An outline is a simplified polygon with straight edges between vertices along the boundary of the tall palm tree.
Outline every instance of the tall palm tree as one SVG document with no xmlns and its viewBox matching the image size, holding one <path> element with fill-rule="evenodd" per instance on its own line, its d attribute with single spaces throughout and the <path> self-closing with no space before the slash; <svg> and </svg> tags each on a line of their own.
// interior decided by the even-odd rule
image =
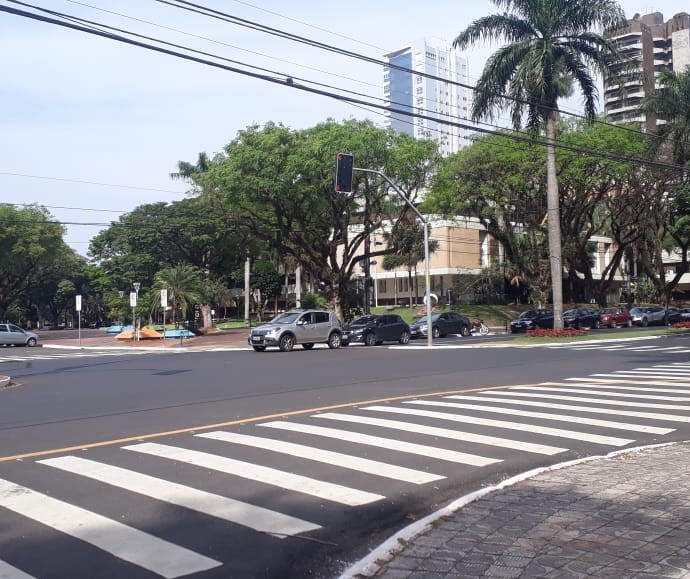
<svg viewBox="0 0 690 579">
<path fill-rule="evenodd" d="M 690 160 L 690 65 L 685 70 L 676 72 L 664 70 L 659 73 L 657 81 L 659 88 L 644 99 L 641 105 L 641 111 L 652 115 L 665 123 L 657 125 L 656 138 L 652 140 L 652 148 L 654 152 L 663 151 L 667 148 L 671 161 L 677 164 L 684 165 Z"/>
<path fill-rule="evenodd" d="M 183 264 L 159 270 L 156 274 L 154 279 L 156 289 L 168 289 L 168 297 L 172 303 L 172 320 L 174 323 L 176 311 L 179 310 L 182 321 L 186 316 L 188 309 L 195 304 L 201 302 L 203 298 L 201 290 L 201 277 L 199 271 L 195 268 L 187 264 Z"/>
<path fill-rule="evenodd" d="M 596 114 L 597 87 L 590 68 L 602 74 L 608 73 L 610 65 L 621 60 L 613 42 L 592 31 L 597 28 L 614 29 L 625 24 L 624 13 L 615 0 L 490 0 L 494 5 L 507 11 L 476 20 L 457 36 L 452 45 L 462 49 L 483 40 L 507 42 L 488 59 L 477 85 L 472 110 L 472 119 L 493 118 L 501 109 L 510 108 L 515 129 L 521 128 L 524 112 L 527 119 L 526 126 L 535 132 L 543 128 L 545 132 L 547 164 L 547 200 L 549 256 L 555 329 L 563 329 L 562 266 L 559 198 L 555 154 L 555 127 L 558 116 L 558 100 L 566 96 L 570 86 L 569 79 L 578 87 L 583 99 L 585 116 L 593 121 Z"/>
</svg>

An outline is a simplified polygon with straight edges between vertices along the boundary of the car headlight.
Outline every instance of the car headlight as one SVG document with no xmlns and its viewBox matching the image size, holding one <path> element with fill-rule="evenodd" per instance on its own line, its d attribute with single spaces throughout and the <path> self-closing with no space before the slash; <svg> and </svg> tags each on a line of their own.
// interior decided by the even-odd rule
<svg viewBox="0 0 690 579">
<path fill-rule="evenodd" d="M 266 336 L 273 336 L 279 332 L 278 328 L 273 328 L 266 332 Z"/>
</svg>

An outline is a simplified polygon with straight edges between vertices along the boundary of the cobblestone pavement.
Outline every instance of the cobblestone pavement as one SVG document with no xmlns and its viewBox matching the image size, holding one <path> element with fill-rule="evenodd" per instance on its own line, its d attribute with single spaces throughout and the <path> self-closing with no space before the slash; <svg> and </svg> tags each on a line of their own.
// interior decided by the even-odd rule
<svg viewBox="0 0 690 579">
<path fill-rule="evenodd" d="M 489 493 L 452 513 L 444 514 L 415 536 L 404 530 L 341 577 L 374 577 L 378 579 L 466 579 L 490 577 L 505 578 L 690 578 L 690 442 L 617 454 L 542 473 L 506 488 Z M 391 556 L 390 544 L 394 544 L 395 554 Z"/>
</svg>

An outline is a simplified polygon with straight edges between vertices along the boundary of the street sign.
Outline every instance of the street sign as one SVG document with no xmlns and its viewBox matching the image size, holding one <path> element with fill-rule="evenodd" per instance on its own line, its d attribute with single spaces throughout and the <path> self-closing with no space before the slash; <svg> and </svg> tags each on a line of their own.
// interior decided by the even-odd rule
<svg viewBox="0 0 690 579">
<path fill-rule="evenodd" d="M 130 306 L 134 308 L 135 307 L 137 306 L 137 293 L 135 292 L 130 292 Z"/>
<path fill-rule="evenodd" d="M 79 312 L 82 310 L 82 296 L 80 295 L 76 295 L 76 311 Z"/>
<path fill-rule="evenodd" d="M 161 307 L 163 308 L 167 308 L 168 304 L 168 294 L 167 289 L 162 289 L 160 290 L 161 302 Z"/>
</svg>

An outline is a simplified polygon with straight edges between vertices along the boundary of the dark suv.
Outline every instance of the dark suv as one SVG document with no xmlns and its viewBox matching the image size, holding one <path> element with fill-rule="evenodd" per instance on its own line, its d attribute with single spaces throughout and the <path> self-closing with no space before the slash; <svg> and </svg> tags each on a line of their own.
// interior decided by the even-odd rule
<svg viewBox="0 0 690 579">
<path fill-rule="evenodd" d="M 351 343 L 358 342 L 363 343 L 368 346 L 379 345 L 386 341 L 393 341 L 405 344 L 409 342 L 410 338 L 410 328 L 406 322 L 397 314 L 383 314 L 379 315 L 366 315 L 356 319 L 344 328 L 343 339 L 343 346 L 347 346 Z"/>
<path fill-rule="evenodd" d="M 292 350 L 296 344 L 301 344 L 304 349 L 312 349 L 315 343 L 327 343 L 330 349 L 339 348 L 342 342 L 342 331 L 340 322 L 333 312 L 322 310 L 306 309 L 304 310 L 293 310 L 280 314 L 265 324 L 252 328 L 248 337 L 248 342 L 256 351 L 263 352 L 267 347 L 276 346 L 282 351 L 286 352 Z"/>
</svg>

